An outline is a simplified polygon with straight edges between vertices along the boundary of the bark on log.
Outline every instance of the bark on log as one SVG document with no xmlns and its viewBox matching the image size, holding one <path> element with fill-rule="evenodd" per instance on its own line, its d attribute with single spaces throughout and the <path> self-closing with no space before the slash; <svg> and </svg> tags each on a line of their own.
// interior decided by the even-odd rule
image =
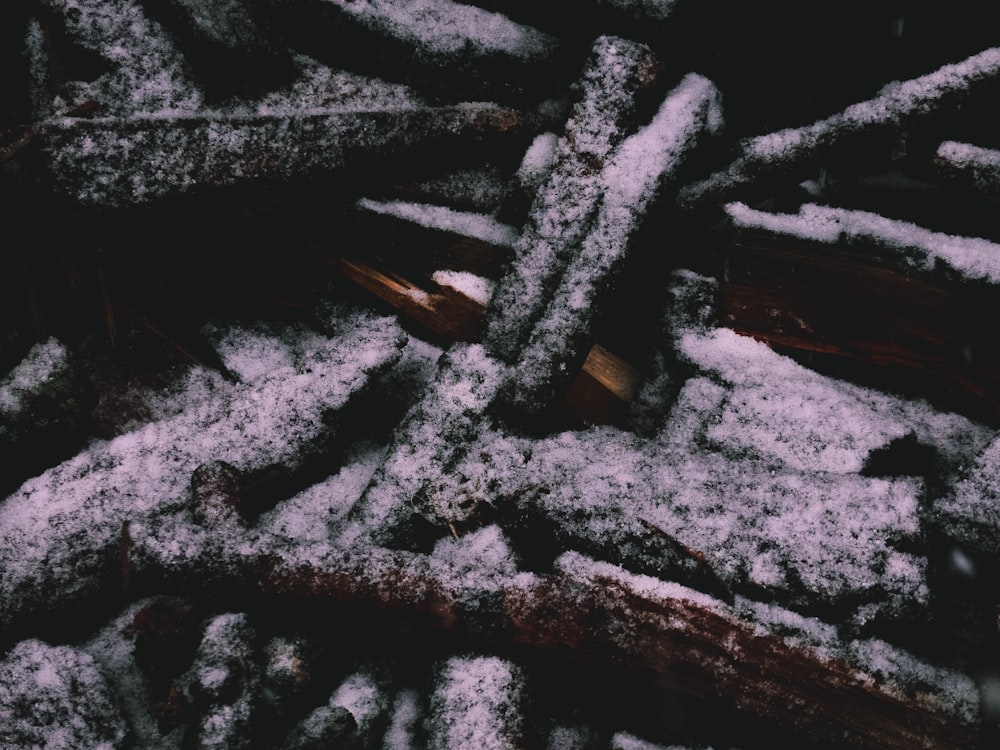
<svg viewBox="0 0 1000 750">
<path fill-rule="evenodd" d="M 49 164 L 57 188 L 84 204 L 117 206 L 139 204 L 173 194 L 254 181 L 314 176 L 348 165 L 399 154 L 408 149 L 445 143 L 455 146 L 465 141 L 520 131 L 527 125 L 523 113 L 493 104 L 470 104 L 451 107 L 418 107 L 359 110 L 339 108 L 258 116 L 216 113 L 81 119 L 53 119 L 39 125 L 40 135 L 49 150 Z"/>
<path fill-rule="evenodd" d="M 774 216 L 736 204 L 728 209 L 740 225 L 728 254 L 726 280 L 723 287 L 724 320 L 731 328 L 775 345 L 846 358 L 896 375 L 895 383 L 909 384 L 908 391 L 929 395 L 978 418 L 1000 419 L 1000 350 L 996 345 L 1000 332 L 995 313 L 1000 299 L 996 266 L 1000 248 L 985 240 L 949 237 L 870 214 L 807 206 L 799 216 Z M 782 227 L 769 219 L 788 220 Z M 805 225 L 819 227 L 822 237 Z"/>
<path fill-rule="evenodd" d="M 794 184 L 809 177 L 811 172 L 832 156 L 857 163 L 858 159 L 851 151 L 870 152 L 872 143 L 887 153 L 901 131 L 934 114 L 954 108 L 966 99 L 981 93 L 1000 76 L 1000 48 L 990 48 L 961 62 L 944 66 L 929 74 L 898 84 L 890 84 L 876 97 L 850 106 L 841 112 L 807 126 L 787 129 L 747 139 L 740 144 L 736 158 L 728 167 L 682 189 L 677 198 L 682 209 L 690 211 L 707 208 L 735 198 L 756 195 L 783 181 Z"/>
<path fill-rule="evenodd" d="M 689 74 L 671 91 L 649 123 L 621 143 L 613 153 L 598 179 L 603 188 L 592 227 L 570 258 L 563 275 L 532 330 L 517 360 L 518 378 L 504 395 L 507 402 L 532 414 L 550 408 L 555 398 L 565 393 L 591 343 L 590 331 L 598 302 L 624 264 L 634 236 L 650 208 L 689 154 L 705 137 L 721 128 L 719 93 L 712 83 L 698 74 Z"/>
<path fill-rule="evenodd" d="M 934 170 L 941 178 L 952 186 L 975 192 L 980 196 L 994 202 L 1000 200 L 1000 150 L 983 148 L 968 144 L 945 140 L 938 149 L 933 162 Z"/>
<path fill-rule="evenodd" d="M 975 746 L 978 698 L 971 680 L 943 670 L 938 673 L 938 683 L 913 684 L 904 674 L 878 673 L 877 668 L 858 666 L 832 650 L 781 636 L 772 627 L 747 620 L 747 608 L 737 609 L 685 587 L 625 572 L 611 564 L 595 562 L 571 552 L 561 557 L 554 575 L 520 574 L 489 596 L 471 596 L 422 555 L 374 548 L 331 557 L 325 566 L 273 561 L 245 561 L 243 583 L 280 598 L 352 602 L 449 630 L 558 652 L 572 659 L 652 676 L 666 687 L 713 699 L 820 740 L 830 740 L 844 747 L 909 750 L 913 748 L 962 749 Z"/>
<path fill-rule="evenodd" d="M 515 248 L 515 259 L 494 293 L 484 343 L 491 354 L 509 362 L 515 361 L 571 258 L 576 254 L 589 229 L 604 186 L 597 177 L 617 146 L 634 126 L 634 120 L 644 97 L 654 88 L 658 60 L 646 46 L 611 37 L 602 37 L 596 41 L 580 80 L 582 99 L 576 103 L 557 147 L 556 161 L 547 179 L 537 192 L 528 221 Z"/>
</svg>

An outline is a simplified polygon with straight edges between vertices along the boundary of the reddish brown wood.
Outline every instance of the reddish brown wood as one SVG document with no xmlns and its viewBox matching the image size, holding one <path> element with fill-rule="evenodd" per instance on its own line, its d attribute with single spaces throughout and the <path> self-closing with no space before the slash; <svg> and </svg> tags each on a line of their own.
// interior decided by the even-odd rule
<svg viewBox="0 0 1000 750">
<path fill-rule="evenodd" d="M 815 243 L 772 235 L 755 229 L 738 232 L 728 252 L 726 277 L 722 289 L 725 324 L 736 330 L 779 347 L 836 356 L 888 374 L 897 373 L 913 382 L 915 390 L 943 399 L 949 406 L 1000 419 L 1000 293 L 981 282 L 956 283 L 938 275 L 918 273 L 858 247 Z"/>
<path fill-rule="evenodd" d="M 927 692 L 906 691 L 868 675 L 860 667 L 789 642 L 759 626 L 744 621 L 725 604 L 679 586 L 658 587 L 646 579 L 600 563 L 545 576 L 524 575 L 505 583 L 499 592 L 501 611 L 479 612 L 480 602 L 496 602 L 496 597 L 467 596 L 456 581 L 441 576 L 424 555 L 375 548 L 346 558 L 335 569 L 275 563 L 256 581 L 261 591 L 286 597 L 358 602 L 397 616 L 402 614 L 450 631 L 477 634 L 486 614 L 488 637 L 556 652 L 576 660 L 648 675 L 671 689 L 713 699 L 840 746 L 860 748 L 969 748 L 975 745 L 976 730 L 951 713 L 946 697 Z"/>
</svg>

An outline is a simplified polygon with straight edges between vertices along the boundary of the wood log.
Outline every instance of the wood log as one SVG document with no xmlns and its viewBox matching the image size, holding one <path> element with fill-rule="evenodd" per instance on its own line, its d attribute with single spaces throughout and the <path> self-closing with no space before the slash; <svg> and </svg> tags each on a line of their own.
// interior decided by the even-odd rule
<svg viewBox="0 0 1000 750">
<path fill-rule="evenodd" d="M 735 198 L 759 196 L 782 182 L 793 185 L 809 177 L 811 172 L 835 156 L 839 163 L 859 163 L 855 152 L 869 156 L 873 146 L 887 155 L 901 132 L 936 113 L 956 108 L 962 102 L 987 90 L 1000 75 L 1000 48 L 989 48 L 958 63 L 944 66 L 931 73 L 902 83 L 889 85 L 877 96 L 850 106 L 841 112 L 807 126 L 792 128 L 746 139 L 739 146 L 736 159 L 727 167 L 682 189 L 678 195 L 678 204 L 686 211 L 710 208 Z"/>
<path fill-rule="evenodd" d="M 643 378 L 641 372 L 623 359 L 596 342 L 591 347 L 578 375 L 573 381 L 566 395 L 563 408 L 583 423 L 625 426 L 629 420 L 629 406 L 637 394 Z"/>
<path fill-rule="evenodd" d="M 340 258 L 333 261 L 343 274 L 398 310 L 402 315 L 418 324 L 443 342 L 478 342 L 487 307 L 449 286 L 438 286 L 436 291 L 426 291 L 427 283 L 420 285 L 397 274 L 376 269 L 361 260 Z M 564 406 L 568 413 L 584 422 L 624 426 L 627 421 L 627 404 L 637 391 L 642 376 L 641 371 L 599 343 L 594 343 L 589 351 L 576 381 L 570 386 Z"/>
<path fill-rule="evenodd" d="M 921 748 L 962 749 L 975 746 L 978 697 L 971 679 L 926 666 L 880 642 L 810 642 L 799 636 L 781 635 L 777 622 L 793 622 L 797 616 L 773 612 L 774 624 L 753 620 L 754 606 L 738 602 L 736 608 L 676 584 L 627 573 L 615 566 L 567 553 L 556 562 L 557 573 L 547 575 L 522 574 L 506 580 L 490 596 L 472 595 L 423 555 L 373 548 L 327 557 L 323 566 L 266 556 L 242 564 L 241 584 L 278 598 L 350 602 L 446 630 L 559 653 L 572 659 L 649 676 L 667 687 L 695 696 L 718 699 L 726 705 L 839 746 L 887 750 Z M 190 575 L 183 564 L 168 572 L 168 578 Z M 868 651 L 874 658 L 867 666 L 851 660 Z M 147 556 L 146 565 L 158 566 Z"/>
<path fill-rule="evenodd" d="M 449 99 L 520 99 L 526 90 L 537 95 L 541 81 L 552 80 L 553 66 L 563 66 L 556 37 L 488 11 L 451 0 L 428 0 L 417 6 L 386 0 L 374 0 L 361 4 L 343 0 L 270 0 L 270 14 L 284 38 L 297 48 L 338 68 L 343 67 L 381 78 L 405 82 Z M 536 74 L 542 66 L 550 66 L 545 76 Z"/>
<path fill-rule="evenodd" d="M 120 206 L 144 203 L 170 195 L 261 180 L 315 176 L 348 165 L 400 154 L 409 149 L 444 143 L 454 146 L 469 141 L 523 130 L 527 123 L 523 113 L 489 103 L 444 107 L 339 108 L 268 115 L 231 115 L 219 112 L 158 116 L 49 120 L 39 127 L 48 152 L 48 162 L 56 188 L 83 204 Z"/>
<path fill-rule="evenodd" d="M 268 24 L 255 16 L 253 5 L 237 0 L 207 3 L 190 0 L 144 0 L 143 9 L 173 33 L 184 53 L 185 59 L 197 75 L 200 84 L 210 96 L 223 98 L 234 95 L 258 95 L 290 82 L 296 71 L 289 51 L 279 45 L 269 32 Z"/>
<path fill-rule="evenodd" d="M 933 161 L 934 172 L 950 186 L 972 192 L 992 202 L 1000 201 L 1000 150 L 985 148 L 954 141 L 945 141 L 939 146 Z"/>
<path fill-rule="evenodd" d="M 554 166 L 536 194 L 528 221 L 515 248 L 515 259 L 495 291 L 484 342 L 490 354 L 509 362 L 514 362 L 560 280 L 560 276 L 587 233 L 605 187 L 597 177 L 614 150 L 635 126 L 634 120 L 656 82 L 658 60 L 647 47 L 612 37 L 600 37 L 595 44 L 579 81 L 583 96 L 575 105 L 557 147 Z"/>
<path fill-rule="evenodd" d="M 136 525 L 123 527 L 125 521 L 140 521 L 181 508 L 190 513 L 190 479 L 197 468 L 211 461 L 224 461 L 246 474 L 276 466 L 296 466 L 328 436 L 331 426 L 323 416 L 343 407 L 373 377 L 396 362 L 404 337 L 395 321 L 363 314 L 345 315 L 330 324 L 344 326 L 331 340 L 318 335 L 303 353 L 303 366 L 270 372 L 249 384 L 231 384 L 217 379 L 186 411 L 96 445 L 26 482 L 0 504 L 0 632 L 19 625 L 36 612 L 71 606 L 78 599 L 105 590 L 110 571 L 125 567 L 135 550 L 122 538 L 136 533 Z M 198 481 L 195 488 L 209 496 L 198 500 L 203 510 L 229 528 L 225 513 L 219 513 L 219 496 L 227 494 Z M 248 441 L 247 430 L 251 424 L 263 439 Z M 26 547 L 23 539 L 32 538 L 36 543 Z M 364 349 L 365 358 L 355 356 Z"/>
<path fill-rule="evenodd" d="M 404 315 L 435 335 L 448 341 L 476 341 L 486 309 L 482 304 L 449 287 L 440 287 L 438 292 L 427 292 L 420 286 L 396 274 L 380 271 L 359 260 L 341 258 L 333 261 L 340 272 L 398 310 Z"/>
<path fill-rule="evenodd" d="M 845 358 L 894 376 L 894 384 L 912 394 L 925 394 L 974 417 L 1000 418 L 1000 350 L 996 345 L 1000 331 L 997 316 L 1000 247 L 985 240 L 949 237 L 863 212 L 807 207 L 796 216 L 766 214 L 735 203 L 728 209 L 738 228 L 727 258 L 727 271 L 722 293 L 725 325 L 778 346 Z"/>
<path fill-rule="evenodd" d="M 598 182 L 604 186 L 593 225 L 567 263 L 566 269 L 517 358 L 518 378 L 504 394 L 505 401 L 530 413 L 541 413 L 562 395 L 576 373 L 590 343 L 592 323 L 599 301 L 622 268 L 633 239 L 650 207 L 680 168 L 685 158 L 704 138 L 722 126 L 718 91 L 710 81 L 696 74 L 689 74 L 669 93 L 649 123 L 620 143 L 603 169 Z"/>
<path fill-rule="evenodd" d="M 435 691 L 430 700 L 431 712 L 428 722 L 430 730 L 429 748 L 436 750 L 462 750 L 473 747 L 485 747 L 509 750 L 525 746 L 526 732 L 524 709 L 526 688 L 524 672 L 509 661 L 494 656 L 452 657 L 440 668 Z"/>
</svg>

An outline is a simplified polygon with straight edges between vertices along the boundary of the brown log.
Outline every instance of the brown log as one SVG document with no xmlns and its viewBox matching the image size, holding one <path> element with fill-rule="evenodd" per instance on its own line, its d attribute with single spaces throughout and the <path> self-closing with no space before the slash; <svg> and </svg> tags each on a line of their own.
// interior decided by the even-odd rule
<svg viewBox="0 0 1000 750">
<path fill-rule="evenodd" d="M 652 676 L 666 687 L 701 697 L 716 698 L 733 707 L 841 746 L 861 748 L 967 748 L 975 745 L 976 728 L 951 703 L 957 697 L 928 687 L 910 688 L 816 648 L 792 642 L 747 619 L 727 604 L 680 586 L 630 574 L 608 563 L 595 563 L 571 552 L 560 559 L 558 574 L 541 576 L 525 574 L 506 582 L 494 596 L 482 599 L 459 590 L 433 567 L 426 556 L 375 548 L 365 553 L 345 555 L 335 566 L 288 565 L 279 561 L 252 580 L 261 591 L 283 597 L 362 603 L 396 616 L 404 615 L 449 631 L 480 634 L 567 655 L 576 660 Z M 488 626 L 481 625 L 484 613 L 476 610 L 480 601 L 501 601 L 500 611 L 487 613 Z"/>
<path fill-rule="evenodd" d="M 638 391 L 643 375 L 628 362 L 598 344 L 593 344 L 580 372 L 567 393 L 564 405 L 569 413 L 582 421 L 597 424 L 624 426 L 628 423 L 628 408 Z"/>
<path fill-rule="evenodd" d="M 909 391 L 941 400 L 945 405 L 981 418 L 1000 419 L 1000 326 L 996 313 L 1000 306 L 1000 288 L 984 279 L 962 278 L 948 269 L 931 271 L 916 268 L 896 250 L 872 237 L 830 243 L 747 226 L 736 232 L 727 256 L 727 270 L 722 291 L 725 324 L 739 332 L 780 347 L 826 355 L 860 364 L 875 380 L 909 384 Z"/>
</svg>

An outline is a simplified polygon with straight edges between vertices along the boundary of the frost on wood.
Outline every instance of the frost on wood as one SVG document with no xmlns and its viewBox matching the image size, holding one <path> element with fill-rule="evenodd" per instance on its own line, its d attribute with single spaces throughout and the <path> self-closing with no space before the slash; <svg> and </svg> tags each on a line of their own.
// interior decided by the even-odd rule
<svg viewBox="0 0 1000 750">
<path fill-rule="evenodd" d="M 926 560 L 895 548 L 897 543 L 920 535 L 918 508 L 922 485 L 913 479 L 889 480 L 794 470 L 761 460 L 722 458 L 716 453 L 645 441 L 609 428 L 596 428 L 584 432 L 568 433 L 533 442 L 524 471 L 512 473 L 497 494 L 513 503 L 511 517 L 526 516 L 535 527 L 550 526 L 562 545 L 614 560 L 640 572 L 681 579 L 715 592 L 738 591 L 754 597 L 765 593 L 788 606 L 814 612 L 832 606 L 855 608 L 859 620 L 906 615 L 927 604 Z"/>
<path fill-rule="evenodd" d="M 686 155 L 707 135 L 716 132 L 722 124 L 718 91 L 710 81 L 696 74 L 689 74 L 668 95 L 651 122 L 619 144 L 600 175 L 602 194 L 592 226 L 569 261 L 554 293 L 531 332 L 517 364 L 519 376 L 510 395 L 511 402 L 530 411 L 536 411 L 544 407 L 572 376 L 589 342 L 590 325 L 598 300 L 622 265 L 634 234 L 663 187 L 677 171 Z"/>
<path fill-rule="evenodd" d="M 68 32 L 78 43 L 103 57 L 112 66 L 112 71 L 95 82 L 104 113 L 118 115 L 193 112 L 203 104 L 203 96 L 187 77 L 184 61 L 171 38 L 161 26 L 146 15 L 140 3 L 129 0 L 55 0 L 50 5 L 63 17 Z"/>
<path fill-rule="evenodd" d="M 52 646 L 37 640 L 25 640 L 17 644 L 0 663 L 0 745 L 6 748 L 43 748 L 47 750 L 68 750 L 72 748 L 93 748 L 97 750 L 113 750 L 126 747 L 127 728 L 106 681 L 91 655 L 67 646 Z"/>
<path fill-rule="evenodd" d="M 457 211 L 446 207 L 403 201 L 376 201 L 362 198 L 358 203 L 359 208 L 378 214 L 387 215 L 429 228 L 479 240 L 500 247 L 513 247 L 518 237 L 518 230 L 483 214 Z"/>
<path fill-rule="evenodd" d="M 653 87 L 658 63 L 652 52 L 643 45 L 613 37 L 600 37 L 595 43 L 578 84 L 579 96 L 557 145 L 553 168 L 536 193 L 527 223 L 515 247 L 515 259 L 493 294 L 483 342 L 491 354 L 507 361 L 515 359 L 558 281 L 563 269 L 586 235 L 605 186 L 595 175 L 634 126 L 637 108 L 643 93 Z"/>
<path fill-rule="evenodd" d="M 935 447 L 946 465 L 953 469 L 979 452 L 991 434 L 986 427 L 957 414 L 937 411 L 925 402 L 908 400 L 818 374 L 752 339 L 722 328 L 702 333 L 689 333 L 679 338 L 679 352 L 690 363 L 721 381 L 727 391 L 716 403 L 706 405 L 697 434 L 698 442 L 711 445 L 734 457 L 747 455 L 775 461 L 802 472 L 856 473 L 862 470 L 872 451 L 911 434 L 920 442 Z M 676 412 L 679 419 L 689 419 L 692 415 Z M 697 380 L 684 387 L 701 388 Z M 670 427 L 663 434 L 669 437 Z"/>
<path fill-rule="evenodd" d="M 465 748 L 481 748 L 485 750 L 512 750 L 523 746 L 524 719 L 522 705 L 525 689 L 523 671 L 510 662 L 495 656 L 455 657 L 447 661 L 440 670 L 436 687 L 432 697 L 428 727 L 430 734 L 429 747 L 435 750 L 461 750 Z"/>
<path fill-rule="evenodd" d="M 81 420 L 83 406 L 83 393 L 81 381 L 67 347 L 53 337 L 33 346 L 19 364 L 0 380 L 0 446 L 17 440 L 25 434 L 59 426 L 68 427 Z"/>
<path fill-rule="evenodd" d="M 212 618 L 207 622 L 194 662 L 180 680 L 189 701 L 200 711 L 200 719 L 198 746 L 206 750 L 233 750 L 248 746 L 253 730 L 256 683 L 258 676 L 254 660 L 253 643 L 255 635 L 245 614 L 227 613 Z"/>
<path fill-rule="evenodd" d="M 52 151 L 48 161 L 58 188 L 85 204 L 129 205 L 195 189 L 231 185 L 256 179 L 303 177 L 334 169 L 358 160 L 395 155 L 414 146 L 514 129 L 521 126 L 521 116 L 515 111 L 492 104 L 468 104 L 445 107 L 347 109 L 337 108 L 292 113 L 256 115 L 216 111 L 122 118 L 55 118 L 42 124 L 42 134 Z"/>
<path fill-rule="evenodd" d="M 934 165 L 938 173 L 956 185 L 974 189 L 980 194 L 992 200 L 1000 199 L 1000 150 L 980 147 L 971 144 L 945 140 L 938 148 L 934 160 Z"/>
<path fill-rule="evenodd" d="M 936 501 L 934 509 L 935 520 L 949 537 L 975 548 L 994 555 L 1000 553 L 1000 439 L 994 439 L 978 457 L 969 465 L 960 481 L 955 484 L 950 494 Z"/>
<path fill-rule="evenodd" d="M 801 207 L 798 214 L 776 214 L 752 209 L 741 203 L 731 203 L 725 208 L 737 228 L 759 230 L 830 245 L 841 243 L 866 249 L 878 259 L 895 262 L 907 269 L 925 274 L 935 272 L 952 281 L 977 281 L 995 285 L 1000 283 L 1000 245 L 985 239 L 955 236 L 929 230 L 908 222 L 890 219 L 874 213 L 806 204 Z"/>
<path fill-rule="evenodd" d="M 397 358 L 403 335 L 394 321 L 365 314 L 344 314 L 341 333 L 302 357 L 300 368 L 286 367 L 250 385 L 234 385 L 217 378 L 207 380 L 211 384 L 203 399 L 189 402 L 183 413 L 96 445 L 26 483 L 0 505 L 0 628 L 31 611 L 69 604 L 72 600 L 102 587 L 118 568 L 123 524 L 147 521 L 160 515 L 185 511 L 190 500 L 189 486 L 194 470 L 211 461 L 224 461 L 244 473 L 279 465 L 294 468 L 329 433 L 325 418 Z M 176 548 L 185 546 L 186 536 L 163 541 Z M 200 388 L 201 381 L 194 372 L 193 382 Z"/>
<path fill-rule="evenodd" d="M 385 689 L 384 681 L 379 679 L 376 674 L 370 671 L 360 671 L 348 676 L 334 691 L 329 700 L 328 705 L 334 708 L 338 707 L 346 709 L 354 719 L 359 736 L 364 744 L 373 744 L 376 736 L 386 725 L 390 708 L 390 698 Z"/>
<path fill-rule="evenodd" d="M 416 59 L 425 62 L 462 66 L 473 64 L 478 59 L 502 56 L 524 61 L 538 61 L 550 56 L 557 43 L 555 38 L 537 30 L 514 22 L 502 15 L 448 0 L 324 0 L 343 14 L 365 27 L 401 41 L 414 50 Z"/>
<path fill-rule="evenodd" d="M 415 690 L 410 689 L 401 691 L 395 696 L 390 723 L 385 735 L 382 747 L 386 750 L 416 750 L 422 746 L 419 740 L 421 727 L 421 723 L 423 719 L 419 693 Z"/>
<path fill-rule="evenodd" d="M 151 600 L 144 599 L 129 606 L 82 646 L 83 650 L 90 654 L 107 678 L 112 693 L 120 706 L 128 727 L 132 744 L 128 746 L 140 750 L 181 750 L 183 730 L 160 732 L 153 708 L 154 702 L 150 692 L 147 678 L 140 669 L 136 657 L 136 639 L 130 630 L 138 613 L 151 604 Z"/>
<path fill-rule="evenodd" d="M 450 489 L 456 480 L 447 473 L 447 468 L 463 455 L 468 445 L 481 432 L 484 413 L 492 402 L 505 376 L 505 366 L 488 356 L 481 345 L 455 345 L 439 363 L 437 375 L 418 403 L 411 408 L 396 431 L 389 454 L 350 518 L 361 525 L 347 531 L 349 535 L 360 533 L 375 533 L 375 539 L 383 541 L 417 509 L 443 524 L 460 520 L 473 511 Z"/>
<path fill-rule="evenodd" d="M 684 188 L 677 198 L 681 206 L 691 208 L 736 196 L 766 182 L 765 178 L 786 177 L 793 183 L 806 179 L 822 159 L 848 139 L 900 131 L 913 122 L 959 103 L 973 92 L 1000 76 L 1000 48 L 989 48 L 958 63 L 946 65 L 927 75 L 887 86 L 874 98 L 851 105 L 841 112 L 808 126 L 787 129 L 747 139 L 740 144 L 737 157 L 727 168 Z"/>
<path fill-rule="evenodd" d="M 676 349 L 680 335 L 694 331 L 705 331 L 715 326 L 719 315 L 717 307 L 718 283 L 714 278 L 701 275 L 685 269 L 672 272 L 665 293 L 665 301 L 657 336 L 646 364 L 647 377 L 630 405 L 629 424 L 632 429 L 645 437 L 651 437 L 659 432 L 688 374 L 688 368 L 680 363 Z"/>
</svg>

